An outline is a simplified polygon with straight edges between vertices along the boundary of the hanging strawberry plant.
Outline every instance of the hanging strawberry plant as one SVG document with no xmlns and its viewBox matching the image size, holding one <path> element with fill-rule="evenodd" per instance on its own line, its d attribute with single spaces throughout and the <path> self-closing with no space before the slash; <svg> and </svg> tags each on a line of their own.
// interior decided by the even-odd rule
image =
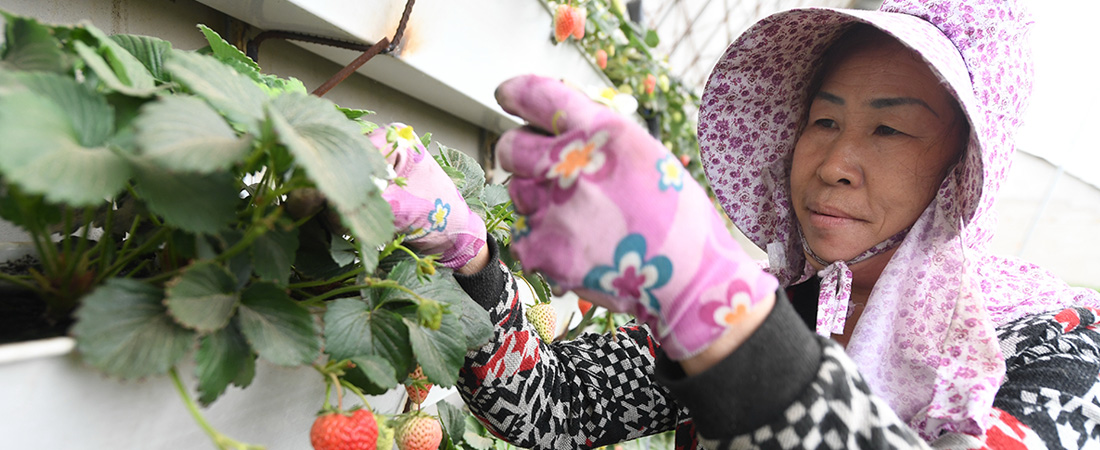
<svg viewBox="0 0 1100 450">
<path fill-rule="evenodd" d="M 255 63 L 208 28 L 199 26 L 210 45 L 198 51 L 175 50 L 169 42 L 149 36 L 107 35 L 91 25 L 52 26 L 4 12 L 0 56 L 0 216 L 28 232 L 34 244 L 38 261 L 19 273 L 0 273 L 0 282 L 19 288 L 40 305 L 42 322 L 74 337 L 82 360 L 109 375 L 126 379 L 169 375 L 192 411 L 219 448 L 247 447 L 218 433 L 204 421 L 175 368 L 187 358 L 194 357 L 198 404 L 214 403 L 230 384 L 246 388 L 255 376 L 257 357 L 280 366 L 315 366 L 321 383 L 358 394 L 378 394 L 397 387 L 418 366 L 429 383 L 453 387 L 466 350 L 482 345 L 493 331 L 486 312 L 460 289 L 449 272 L 405 247 L 394 230 L 392 211 L 380 194 L 390 177 L 386 161 L 364 134 L 377 127 L 364 119 L 370 112 L 338 107 L 328 100 L 309 95 L 300 81 L 263 74 Z M 444 148 L 444 162 L 469 203 L 484 217 L 492 234 L 506 240 L 511 213 L 505 189 L 487 184 L 478 164 L 459 152 Z"/>
</svg>

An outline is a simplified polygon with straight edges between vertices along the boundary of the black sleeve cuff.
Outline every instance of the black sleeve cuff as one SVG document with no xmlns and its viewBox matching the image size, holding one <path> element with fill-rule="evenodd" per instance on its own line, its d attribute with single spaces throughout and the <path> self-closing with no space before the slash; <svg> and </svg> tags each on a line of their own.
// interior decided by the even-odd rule
<svg viewBox="0 0 1100 450">
<path fill-rule="evenodd" d="M 507 280 L 506 274 L 499 266 L 499 248 L 492 236 L 487 236 L 486 242 L 489 252 L 489 261 L 483 269 L 476 273 L 469 275 L 454 273 L 454 278 L 468 295 L 485 309 L 489 310 L 499 303 Z"/>
<path fill-rule="evenodd" d="M 687 408 L 700 434 L 710 439 L 725 439 L 746 433 L 772 421 L 800 396 L 815 378 L 822 362 L 822 345 L 813 332 L 808 329 L 780 289 L 777 293 L 776 304 L 766 319 L 750 338 L 726 358 L 702 373 L 687 378 L 678 363 L 669 359 L 661 352 L 658 357 L 656 376 L 661 383 L 668 387 L 679 403 Z"/>
</svg>

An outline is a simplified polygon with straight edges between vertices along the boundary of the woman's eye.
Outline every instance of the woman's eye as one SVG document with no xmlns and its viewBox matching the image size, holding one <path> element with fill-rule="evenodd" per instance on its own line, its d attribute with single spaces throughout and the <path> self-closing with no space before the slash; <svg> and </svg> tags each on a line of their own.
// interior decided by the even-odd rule
<svg viewBox="0 0 1100 450">
<path fill-rule="evenodd" d="M 826 128 L 836 128 L 836 122 L 831 119 L 818 119 L 814 121 L 815 126 Z"/>
<path fill-rule="evenodd" d="M 890 136 L 904 134 L 897 130 L 887 126 L 878 126 L 875 131 L 875 135 L 886 136 Z"/>
</svg>

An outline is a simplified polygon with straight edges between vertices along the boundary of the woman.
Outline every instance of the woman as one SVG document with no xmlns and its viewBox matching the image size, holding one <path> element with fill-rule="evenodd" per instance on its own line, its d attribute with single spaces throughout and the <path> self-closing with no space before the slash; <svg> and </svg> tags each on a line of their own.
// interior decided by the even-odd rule
<svg viewBox="0 0 1100 450">
<path fill-rule="evenodd" d="M 1100 341 L 1097 293 L 1069 288 L 1037 267 L 988 255 L 990 206 L 1007 168 L 1019 114 L 1029 92 L 1030 66 L 1022 43 L 1027 21 L 1010 1 L 886 1 L 879 12 L 814 9 L 785 11 L 760 21 L 733 44 L 714 69 L 703 96 L 699 131 L 703 163 L 717 198 L 735 224 L 769 254 L 766 272 L 740 252 L 702 191 L 643 130 L 552 80 L 524 76 L 503 83 L 496 94 L 503 108 L 531 124 L 503 135 L 497 147 L 502 166 L 514 174 L 509 190 L 528 227 L 517 229 L 512 248 L 528 270 L 540 270 L 558 285 L 612 309 L 631 312 L 645 325 L 622 329 L 623 338 L 589 334 L 571 342 L 540 343 L 522 317 L 511 274 L 496 261 L 496 248 L 476 221 L 423 237 L 444 242 L 435 249 L 465 256 L 445 259 L 466 291 L 489 311 L 499 330 L 489 345 L 468 355 L 459 391 L 484 424 L 521 447 L 586 449 L 676 428 L 678 446 L 715 448 L 766 447 L 892 448 L 1079 447 L 1098 444 Z M 408 177 L 410 186 L 436 184 L 437 177 Z M 398 226 L 428 228 L 398 214 Z M 460 204 L 451 204 L 452 215 L 472 217 Z"/>
</svg>

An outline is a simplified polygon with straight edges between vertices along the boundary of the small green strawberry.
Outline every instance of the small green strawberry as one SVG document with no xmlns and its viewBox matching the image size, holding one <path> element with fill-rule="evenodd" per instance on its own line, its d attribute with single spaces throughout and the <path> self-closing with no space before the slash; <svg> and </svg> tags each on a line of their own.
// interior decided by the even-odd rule
<svg viewBox="0 0 1100 450">
<path fill-rule="evenodd" d="M 311 446 L 316 450 L 376 450 L 378 427 L 373 415 L 368 409 L 359 409 L 349 414 L 331 411 L 318 416 L 311 428 L 310 435 Z"/>
<path fill-rule="evenodd" d="M 378 431 L 378 435 L 376 443 L 376 450 L 392 450 L 395 444 L 395 430 L 390 419 L 384 416 L 378 416 L 377 419 Z"/>
<path fill-rule="evenodd" d="M 540 338 L 544 341 L 548 343 L 553 341 L 557 315 L 554 307 L 548 303 L 538 303 L 526 309 L 526 317 L 536 330 Z"/>
<path fill-rule="evenodd" d="M 436 450 L 442 440 L 442 428 L 440 422 L 434 417 L 418 411 L 412 413 L 401 422 L 396 431 L 396 441 L 399 450 Z"/>
</svg>

